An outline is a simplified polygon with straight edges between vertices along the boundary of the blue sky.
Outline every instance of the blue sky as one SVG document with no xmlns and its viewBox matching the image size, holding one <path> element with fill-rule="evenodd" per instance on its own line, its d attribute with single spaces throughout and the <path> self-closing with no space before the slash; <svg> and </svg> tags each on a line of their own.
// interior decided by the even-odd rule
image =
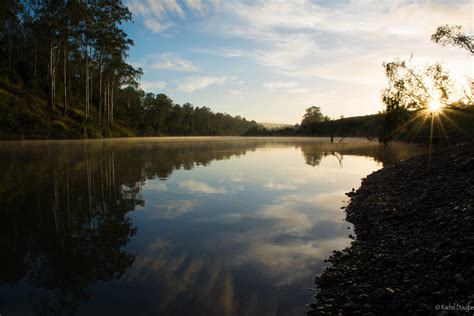
<svg viewBox="0 0 474 316">
<path fill-rule="evenodd" d="M 313 105 L 320 106 L 324 114 L 334 117 L 372 114 L 381 110 L 380 93 L 386 83 L 381 63 L 397 58 L 408 59 L 413 52 L 412 64 L 420 67 L 428 63 L 442 62 L 459 85 L 465 84 L 468 77 L 474 77 L 474 66 L 468 52 L 452 47 L 443 47 L 430 42 L 430 36 L 440 24 L 461 24 L 468 33 L 473 34 L 474 5 L 472 1 L 360 1 L 272 0 L 265 1 L 211 0 L 125 0 L 133 15 L 134 23 L 125 23 L 124 28 L 135 43 L 129 54 L 129 62 L 144 69 L 141 87 L 147 92 L 164 93 L 180 104 L 187 102 L 200 106 L 207 106 L 216 111 L 242 116 L 262 122 L 299 123 L 306 108 Z"/>
</svg>

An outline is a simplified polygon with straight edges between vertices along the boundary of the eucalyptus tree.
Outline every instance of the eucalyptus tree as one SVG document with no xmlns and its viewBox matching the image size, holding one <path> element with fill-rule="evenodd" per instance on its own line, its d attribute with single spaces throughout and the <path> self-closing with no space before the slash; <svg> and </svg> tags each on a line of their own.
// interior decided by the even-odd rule
<svg viewBox="0 0 474 316">
<path fill-rule="evenodd" d="M 443 26 L 439 26 L 436 31 L 431 37 L 432 41 L 440 44 L 444 46 L 451 45 L 459 47 L 466 50 L 471 54 L 474 54 L 474 36 L 466 33 L 463 31 L 462 26 L 456 25 L 445 25 Z"/>
<path fill-rule="evenodd" d="M 99 115 L 99 122 L 102 122 L 102 114 L 107 114 L 107 122 L 110 126 L 113 122 L 114 98 L 114 91 L 122 84 L 132 84 L 137 85 L 136 80 L 142 71 L 136 71 L 129 65 L 125 61 L 129 49 L 134 43 L 120 27 L 121 24 L 131 20 L 131 12 L 119 1 L 102 1 L 97 4 L 95 13 L 96 19 L 97 38 L 95 44 L 95 58 L 98 66 L 99 78 L 99 87 L 98 91 L 99 101 L 98 111 Z"/>
</svg>

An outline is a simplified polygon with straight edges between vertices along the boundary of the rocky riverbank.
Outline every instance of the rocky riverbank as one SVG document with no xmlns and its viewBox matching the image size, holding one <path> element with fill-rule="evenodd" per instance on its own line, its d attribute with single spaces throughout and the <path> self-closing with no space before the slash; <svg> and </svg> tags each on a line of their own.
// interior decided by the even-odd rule
<svg viewBox="0 0 474 316">
<path fill-rule="evenodd" d="M 309 315 L 404 315 L 455 314 L 470 315 L 474 313 L 474 143 L 455 146 L 426 155 L 419 156 L 388 166 L 368 176 L 357 191 L 348 193 L 352 200 L 347 209 L 347 219 L 354 224 L 356 237 L 350 248 L 337 252 L 328 260 L 331 264 L 316 280 L 317 289 L 314 302 L 310 304 Z"/>
</svg>

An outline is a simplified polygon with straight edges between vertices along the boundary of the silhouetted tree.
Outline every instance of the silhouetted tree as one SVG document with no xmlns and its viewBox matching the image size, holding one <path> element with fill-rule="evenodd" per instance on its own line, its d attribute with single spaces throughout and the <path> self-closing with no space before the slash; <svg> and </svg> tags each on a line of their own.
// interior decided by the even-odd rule
<svg viewBox="0 0 474 316">
<path fill-rule="evenodd" d="M 457 46 L 470 52 L 470 54 L 474 54 L 474 46 L 473 42 L 474 40 L 474 36 L 464 33 L 461 26 L 457 25 L 445 25 L 443 26 L 439 26 L 436 31 L 431 37 L 432 41 L 440 44 L 444 46 L 449 45 Z"/>
<path fill-rule="evenodd" d="M 305 113 L 301 122 L 301 125 L 302 129 L 306 130 L 310 130 L 312 135 L 315 133 L 315 126 L 316 124 L 324 121 L 324 116 L 321 112 L 321 111 L 320 107 L 314 106 L 310 106 L 312 107 L 307 108 Z"/>
</svg>

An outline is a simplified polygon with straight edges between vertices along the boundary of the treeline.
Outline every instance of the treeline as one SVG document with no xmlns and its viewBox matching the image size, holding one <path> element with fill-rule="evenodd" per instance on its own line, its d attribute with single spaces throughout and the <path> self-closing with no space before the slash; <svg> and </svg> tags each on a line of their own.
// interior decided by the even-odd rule
<svg viewBox="0 0 474 316">
<path fill-rule="evenodd" d="M 326 137 L 333 142 L 338 142 L 348 137 L 358 137 L 382 141 L 390 132 L 390 140 L 404 141 L 408 142 L 445 144 L 469 141 L 474 140 L 474 108 L 472 104 L 459 103 L 443 109 L 443 112 L 437 115 L 422 113 L 401 108 L 397 113 L 394 129 L 387 129 L 387 122 L 394 119 L 393 114 L 385 112 L 371 115 L 333 119 L 326 116 L 320 116 L 318 120 L 308 122 L 303 119 L 301 123 L 290 127 L 275 129 L 268 129 L 260 126 L 253 128 L 245 134 L 249 136 L 303 136 Z"/>
<path fill-rule="evenodd" d="M 163 94 L 145 93 L 132 87 L 128 87 L 119 91 L 117 103 L 119 109 L 117 114 L 122 120 L 127 122 L 127 126 L 136 131 L 141 135 L 149 136 L 154 135 L 242 135 L 250 129 L 259 126 L 255 121 L 249 121 L 239 116 L 234 117 L 228 114 L 218 113 L 213 113 L 209 107 L 196 107 L 189 103 L 186 103 L 182 105 L 174 104 L 170 98 Z"/>
<path fill-rule="evenodd" d="M 219 135 L 240 134 L 257 124 L 241 118 L 219 113 L 212 113 L 208 107 L 195 107 L 189 104 L 179 106 L 163 94 L 148 94 L 138 89 L 138 80 L 142 74 L 142 69 L 136 69 L 126 62 L 127 54 L 133 42 L 121 28 L 121 24 L 131 20 L 131 13 L 121 1 L 114 0 L 92 1 L 69 0 L 55 1 L 33 1 L 5 0 L 0 3 L 0 113 L 0 137 L 81 138 L 144 135 Z"/>
<path fill-rule="evenodd" d="M 307 108 L 300 123 L 293 126 L 277 129 L 269 129 L 259 126 L 250 130 L 245 134 L 255 136 L 306 136 L 329 137 L 331 142 L 341 140 L 347 137 L 362 137 L 370 139 L 376 138 L 380 135 L 384 122 L 384 114 L 377 114 L 353 117 L 333 119 L 323 114 L 320 107 L 314 106 Z"/>
<path fill-rule="evenodd" d="M 333 119 L 326 117 L 319 121 L 297 124 L 291 127 L 287 127 L 278 129 L 268 129 L 261 127 L 257 127 L 247 132 L 247 135 L 258 136 L 305 136 L 328 137 L 334 141 L 338 141 L 347 137 L 359 137 L 371 139 L 376 139 L 379 135 L 384 123 L 384 114 L 374 114 L 372 115 Z"/>
</svg>

